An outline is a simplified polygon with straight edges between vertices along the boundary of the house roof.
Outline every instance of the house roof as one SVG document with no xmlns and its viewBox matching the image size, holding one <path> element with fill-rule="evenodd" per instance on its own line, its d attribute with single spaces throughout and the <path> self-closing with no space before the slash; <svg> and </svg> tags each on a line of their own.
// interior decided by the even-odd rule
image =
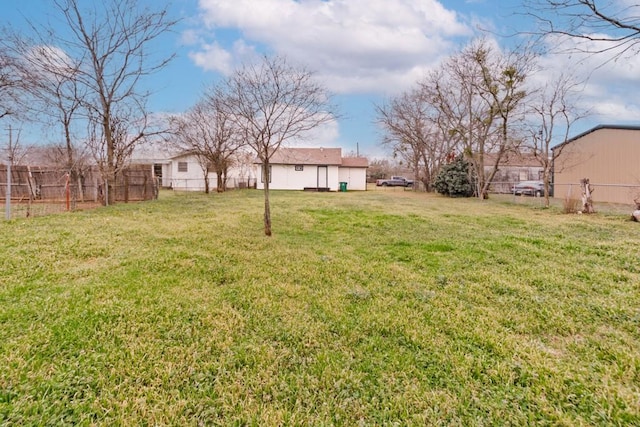
<svg viewBox="0 0 640 427">
<path fill-rule="evenodd" d="M 341 166 L 346 167 L 368 167 L 368 159 L 363 157 L 344 157 L 343 159 L 342 157 L 342 162 Z"/>
<path fill-rule="evenodd" d="M 354 167 L 364 168 L 368 167 L 368 160 L 363 157 L 342 157 L 341 152 L 341 148 L 279 148 L 272 156 L 270 160 L 270 164 L 297 165 L 327 165 L 347 167 Z M 257 165 L 261 163 L 260 159 L 256 158 L 255 162 Z"/>
<path fill-rule="evenodd" d="M 138 163 L 160 163 L 165 162 L 172 158 L 177 156 L 178 152 L 169 146 L 158 143 L 142 143 L 144 144 L 139 144 L 135 147 L 131 157 L 132 161 Z"/>
<path fill-rule="evenodd" d="M 270 160 L 270 164 L 290 164 L 313 165 L 341 165 L 342 161 L 341 152 L 341 148 L 279 148 L 272 156 Z"/>
<path fill-rule="evenodd" d="M 508 152 L 503 155 L 500 160 L 500 165 L 507 167 L 540 167 L 541 165 L 539 160 L 531 153 L 526 153 Z M 485 165 L 494 165 L 497 157 L 495 154 L 487 153 L 485 156 Z"/>
<path fill-rule="evenodd" d="M 574 137 L 569 139 L 564 142 L 553 147 L 552 150 L 557 149 L 565 145 L 575 141 L 589 134 L 597 131 L 603 129 L 610 129 L 625 130 L 640 131 L 640 126 L 634 125 L 612 125 L 603 124 L 594 127 L 586 131 L 581 133 Z"/>
</svg>

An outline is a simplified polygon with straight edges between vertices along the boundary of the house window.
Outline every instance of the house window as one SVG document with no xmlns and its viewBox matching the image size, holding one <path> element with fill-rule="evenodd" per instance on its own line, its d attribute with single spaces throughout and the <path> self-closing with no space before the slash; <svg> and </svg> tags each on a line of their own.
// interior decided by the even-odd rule
<svg viewBox="0 0 640 427">
<path fill-rule="evenodd" d="M 273 182 L 272 181 L 272 167 L 273 166 L 269 165 L 269 173 L 268 171 L 269 179 L 269 183 Z M 260 168 L 261 172 L 261 182 L 265 183 L 264 178 L 264 171 L 262 167 Z"/>
<path fill-rule="evenodd" d="M 186 162 L 178 162 L 178 172 L 188 172 L 188 163 Z"/>
<path fill-rule="evenodd" d="M 295 165 L 295 171 L 303 171 L 303 165 Z"/>
</svg>

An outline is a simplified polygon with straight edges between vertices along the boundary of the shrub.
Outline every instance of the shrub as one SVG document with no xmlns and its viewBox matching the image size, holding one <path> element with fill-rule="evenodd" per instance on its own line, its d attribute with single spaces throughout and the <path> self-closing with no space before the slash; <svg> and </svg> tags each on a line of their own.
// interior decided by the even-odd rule
<svg viewBox="0 0 640 427">
<path fill-rule="evenodd" d="M 443 166 L 434 181 L 434 187 L 438 193 L 452 197 L 471 197 L 474 192 L 474 183 L 470 177 L 470 163 L 460 154 L 453 162 Z"/>
</svg>

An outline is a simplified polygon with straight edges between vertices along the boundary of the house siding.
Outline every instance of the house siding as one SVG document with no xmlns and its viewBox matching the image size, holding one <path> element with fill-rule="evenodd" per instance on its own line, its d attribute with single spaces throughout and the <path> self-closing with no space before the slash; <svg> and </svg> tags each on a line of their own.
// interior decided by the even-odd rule
<svg viewBox="0 0 640 427">
<path fill-rule="evenodd" d="M 170 176 L 171 178 L 171 186 L 174 190 L 189 191 L 204 191 L 205 187 L 203 178 L 204 174 L 202 168 L 195 155 L 184 155 L 172 159 Z M 186 172 L 178 170 L 181 163 L 186 164 L 187 169 Z"/>
<path fill-rule="evenodd" d="M 347 190 L 358 190 L 362 191 L 366 190 L 366 168 L 357 168 L 341 167 L 339 170 L 339 182 L 347 182 Z"/>
<path fill-rule="evenodd" d="M 640 128 L 606 127 L 598 127 L 565 143 L 554 163 L 554 197 L 561 198 L 570 197 L 579 199 L 581 195 L 580 180 L 587 177 L 595 189 L 593 195 L 594 202 L 604 202 L 629 204 L 640 195 Z"/>
<path fill-rule="evenodd" d="M 270 163 L 271 169 L 271 180 L 268 188 L 276 190 L 302 190 L 306 188 L 327 188 L 331 191 L 338 191 L 340 182 L 347 182 L 348 189 L 355 190 L 366 190 L 366 171 L 368 164 L 367 158 L 341 158 L 341 148 L 282 148 L 273 155 Z M 263 189 L 264 185 L 261 172 L 257 184 L 257 189 Z M 259 165 L 259 158 L 255 161 Z"/>
<path fill-rule="evenodd" d="M 300 190 L 306 187 L 318 187 L 318 168 L 324 166 L 320 165 L 303 165 L 303 171 L 295 171 L 295 165 L 271 165 L 271 181 L 269 187 L 273 189 L 286 190 Z M 327 179 L 330 190 L 337 190 L 338 186 L 337 180 L 338 176 L 338 166 L 326 166 L 327 170 Z M 264 183 L 261 178 L 257 184 L 257 189 L 264 189 Z"/>
</svg>

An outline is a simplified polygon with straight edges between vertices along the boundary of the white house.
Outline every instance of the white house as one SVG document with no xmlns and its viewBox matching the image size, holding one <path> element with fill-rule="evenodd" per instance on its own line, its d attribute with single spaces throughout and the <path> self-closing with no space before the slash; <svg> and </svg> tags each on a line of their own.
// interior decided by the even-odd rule
<svg viewBox="0 0 640 427">
<path fill-rule="evenodd" d="M 367 158 L 353 157 L 342 158 L 341 148 L 281 148 L 275 152 L 270 160 L 271 170 L 269 188 L 279 190 L 303 190 L 307 189 L 321 191 L 336 191 L 340 189 L 340 183 L 345 182 L 347 190 L 366 190 L 366 170 L 368 166 Z M 261 163 L 257 159 L 256 163 L 259 167 L 259 178 L 256 183 L 259 190 L 264 188 Z"/>
<path fill-rule="evenodd" d="M 180 191 L 205 191 L 204 169 L 200 157 L 192 152 L 178 152 L 158 145 L 136 147 L 132 159 L 137 163 L 146 163 L 153 164 L 155 177 L 159 180 L 162 187 L 169 188 Z M 233 166 L 227 172 L 226 188 L 234 188 L 251 187 L 255 185 L 256 177 L 256 168 L 250 155 L 248 160 L 243 159 L 243 155 L 239 153 Z M 217 176 L 215 171 L 208 173 L 210 190 L 215 190 L 217 183 Z"/>
<path fill-rule="evenodd" d="M 170 187 L 175 190 L 190 191 L 205 191 L 205 182 L 204 178 L 205 174 L 206 166 L 201 157 L 195 154 L 186 152 L 176 155 L 170 159 Z M 248 162 L 242 162 L 240 156 L 234 160 L 234 165 L 227 170 L 226 179 L 226 188 L 246 188 L 255 186 L 256 177 L 256 166 Z M 209 171 L 207 175 L 209 182 L 209 189 L 214 191 L 217 186 L 217 175 L 215 171 Z"/>
<path fill-rule="evenodd" d="M 202 163 L 196 154 L 184 152 L 170 158 L 170 161 L 167 180 L 162 180 L 169 183 L 169 187 L 175 190 L 190 191 L 205 191 L 205 183 L 204 176 L 206 164 Z M 208 173 L 210 189 L 215 184 L 215 175 L 210 172 Z"/>
</svg>

